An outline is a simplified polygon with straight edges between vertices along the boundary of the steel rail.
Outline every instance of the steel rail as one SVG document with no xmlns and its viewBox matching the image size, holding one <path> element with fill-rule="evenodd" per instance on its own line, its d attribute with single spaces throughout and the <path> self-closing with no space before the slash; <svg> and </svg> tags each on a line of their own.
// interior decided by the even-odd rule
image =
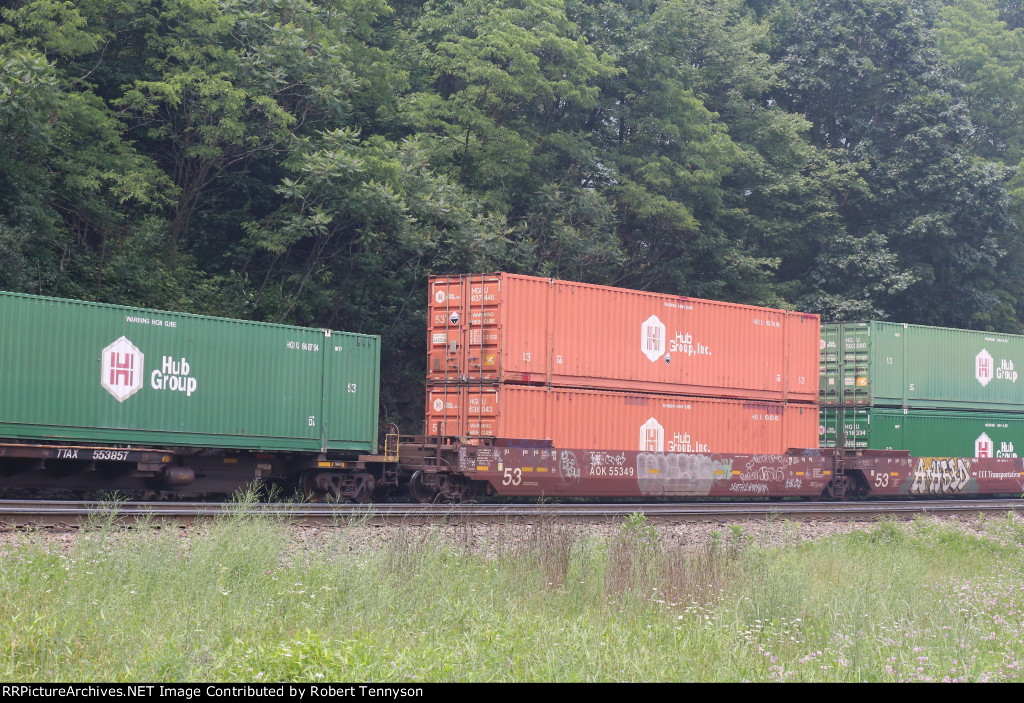
<svg viewBox="0 0 1024 703">
<path fill-rule="evenodd" d="M 536 504 L 455 504 L 424 505 L 414 504 L 252 504 L 176 502 L 105 502 L 0 500 L 0 527 L 44 526 L 77 526 L 114 521 L 120 524 L 173 522 L 184 523 L 221 518 L 259 516 L 300 524 L 328 525 L 505 521 L 571 520 L 597 522 L 618 522 L 630 514 L 641 513 L 653 521 L 691 521 L 757 519 L 857 519 L 924 514 L 941 515 L 1010 512 L 1024 512 L 1024 499 L 975 499 L 948 501 L 869 501 L 825 503 L 819 502 L 698 503 Z"/>
</svg>

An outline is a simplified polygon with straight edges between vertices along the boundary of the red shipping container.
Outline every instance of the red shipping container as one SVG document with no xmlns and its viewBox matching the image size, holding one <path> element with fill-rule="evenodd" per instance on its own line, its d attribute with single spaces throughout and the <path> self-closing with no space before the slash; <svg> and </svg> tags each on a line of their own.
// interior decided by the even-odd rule
<svg viewBox="0 0 1024 703">
<path fill-rule="evenodd" d="M 816 405 L 682 396 L 671 396 L 505 384 L 472 385 L 442 384 L 427 386 L 426 431 L 432 435 L 550 440 L 556 448 L 568 448 L 623 451 L 777 454 L 792 448 L 817 447 L 819 418 Z"/>
<path fill-rule="evenodd" d="M 817 401 L 820 321 L 817 315 L 501 273 L 430 278 L 428 335 L 428 382 L 435 383 L 489 382 L 543 384 L 555 386 L 743 398 L 813 403 Z"/>
</svg>

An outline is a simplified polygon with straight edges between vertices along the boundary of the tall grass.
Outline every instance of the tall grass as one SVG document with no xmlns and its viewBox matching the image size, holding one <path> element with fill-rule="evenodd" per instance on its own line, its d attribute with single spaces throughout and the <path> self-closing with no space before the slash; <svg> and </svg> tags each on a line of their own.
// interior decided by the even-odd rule
<svg viewBox="0 0 1024 703">
<path fill-rule="evenodd" d="M 973 532 L 926 520 L 903 525 L 884 521 L 865 531 L 777 548 L 760 547 L 735 527 L 713 536 L 700 550 L 685 553 L 665 547 L 656 528 L 639 515 L 630 516 L 612 539 L 593 538 L 584 527 L 551 523 L 527 528 L 510 524 L 485 537 L 463 531 L 405 529 L 369 548 L 354 546 L 344 525 L 316 549 L 290 543 L 288 528 L 274 520 L 238 515 L 224 517 L 184 538 L 175 530 L 96 524 L 59 551 L 40 535 L 29 534 L 0 549 L 0 678 L 7 681 L 678 681 L 772 680 L 783 681 L 1020 680 L 1024 642 L 1024 523 L 1014 516 L 995 518 Z"/>
</svg>

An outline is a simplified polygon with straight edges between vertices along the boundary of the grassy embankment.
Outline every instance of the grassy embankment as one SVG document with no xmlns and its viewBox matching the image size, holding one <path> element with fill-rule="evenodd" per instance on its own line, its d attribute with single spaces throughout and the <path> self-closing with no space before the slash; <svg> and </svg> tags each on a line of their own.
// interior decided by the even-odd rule
<svg viewBox="0 0 1024 703">
<path fill-rule="evenodd" d="M 769 548 L 754 544 L 738 529 L 722 531 L 697 556 L 666 550 L 652 526 L 634 515 L 613 539 L 591 538 L 584 529 L 553 526 L 527 533 L 511 524 L 482 542 L 421 529 L 392 532 L 371 549 L 352 546 L 349 527 L 328 530 L 330 543 L 314 548 L 289 544 L 289 532 L 270 520 L 228 517 L 183 539 L 179 530 L 125 530 L 99 525 L 59 551 L 40 535 L 28 535 L 0 549 L 0 679 L 7 681 L 783 681 L 1021 680 L 1024 651 L 1024 522 L 1011 516 L 988 519 L 974 532 L 926 520 L 903 525 L 883 522 L 865 531 Z"/>
</svg>

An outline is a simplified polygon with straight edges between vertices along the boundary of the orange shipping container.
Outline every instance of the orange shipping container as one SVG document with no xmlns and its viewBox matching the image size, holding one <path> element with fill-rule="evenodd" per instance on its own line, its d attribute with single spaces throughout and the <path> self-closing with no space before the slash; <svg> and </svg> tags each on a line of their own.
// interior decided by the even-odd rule
<svg viewBox="0 0 1024 703">
<path fill-rule="evenodd" d="M 600 391 L 503 384 L 475 385 L 442 384 L 427 387 L 427 431 L 431 434 L 549 440 L 558 448 L 677 452 L 717 452 L 751 454 L 779 454 L 791 448 L 818 447 L 818 414 L 816 405 Z"/>
<path fill-rule="evenodd" d="M 541 278 L 501 273 L 430 278 L 428 346 L 428 379 L 429 383 L 498 382 L 803 402 L 817 402 L 820 321 L 817 315 Z"/>
</svg>

